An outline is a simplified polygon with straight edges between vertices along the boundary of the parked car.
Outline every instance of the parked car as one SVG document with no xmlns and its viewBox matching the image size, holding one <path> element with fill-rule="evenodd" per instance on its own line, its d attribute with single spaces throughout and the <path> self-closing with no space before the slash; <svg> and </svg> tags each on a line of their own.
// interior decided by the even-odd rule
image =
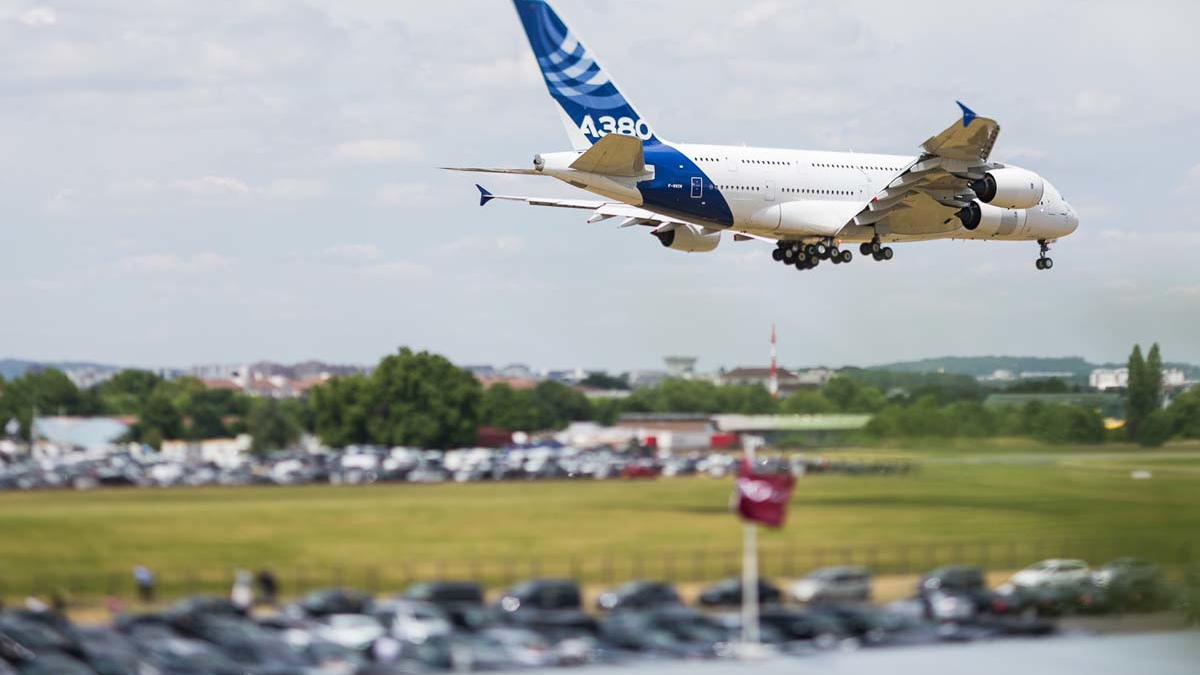
<svg viewBox="0 0 1200 675">
<path fill-rule="evenodd" d="M 1121 558 L 1108 562 L 1092 574 L 1092 581 L 1098 593 L 1110 607 L 1121 609 L 1131 608 L 1144 609 L 1156 609 L 1165 605 L 1169 599 L 1161 567 L 1156 563 L 1134 558 Z"/>
<path fill-rule="evenodd" d="M 505 613 L 512 613 L 524 610 L 581 610 L 581 596 L 578 586 L 574 581 L 563 579 L 540 579 L 523 582 L 512 587 L 502 594 L 496 606 Z"/>
<path fill-rule="evenodd" d="M 792 596 L 801 603 L 857 601 L 868 601 L 871 595 L 871 572 L 865 568 L 845 566 L 819 569 L 792 585 Z"/>
<path fill-rule="evenodd" d="M 419 583 L 411 586 L 402 593 L 401 597 L 408 599 L 427 602 L 436 606 L 444 612 L 456 628 L 477 629 L 488 623 L 484 609 L 484 593 L 480 584 L 473 582 L 442 581 L 436 582 Z"/>
<path fill-rule="evenodd" d="M 729 606 L 741 606 L 743 594 L 742 582 L 740 578 L 727 578 L 704 590 L 698 597 L 697 602 L 702 606 L 710 607 Z M 763 605 L 780 603 L 783 599 L 783 595 L 780 589 L 761 577 L 758 582 L 758 601 Z"/>
<path fill-rule="evenodd" d="M 691 658 L 710 658 L 723 654 L 735 636 L 730 628 L 714 618 L 685 607 L 676 607 L 649 611 L 633 611 L 612 613 L 601 625 L 601 634 L 604 640 L 620 649 L 657 655 Z"/>
<path fill-rule="evenodd" d="M 969 620 L 982 613 L 986 613 L 992 610 L 993 594 L 988 590 L 983 570 L 977 567 L 965 566 L 947 566 L 930 571 L 919 580 L 917 591 L 917 597 L 922 604 L 923 614 L 926 619 L 937 621 L 958 621 Z"/>
<path fill-rule="evenodd" d="M 291 609 L 307 616 L 316 617 L 338 614 L 360 614 L 365 612 L 371 600 L 365 595 L 355 591 L 335 588 L 315 591 L 304 596 Z"/>
<path fill-rule="evenodd" d="M 760 610 L 759 619 L 761 627 L 771 629 L 783 642 L 807 642 L 818 648 L 825 649 L 835 646 L 841 638 L 845 637 L 841 624 L 830 616 L 808 610 L 782 607 L 765 607 Z"/>
<path fill-rule="evenodd" d="M 411 642 L 422 642 L 436 636 L 446 636 L 452 632 L 453 626 L 448 616 L 438 607 L 430 603 L 415 600 L 400 599 L 375 602 L 370 611 L 371 616 L 394 638 Z"/>
<path fill-rule="evenodd" d="M 333 614 L 324 616 L 319 619 L 313 632 L 319 638 L 351 650 L 365 652 L 380 638 L 389 632 L 381 621 L 375 617 L 359 614 Z"/>
<path fill-rule="evenodd" d="M 1064 586 L 1076 589 L 1082 589 L 1091 582 L 1091 573 L 1086 562 L 1081 560 L 1059 559 L 1050 559 L 1034 564 L 1015 574 L 1010 580 L 1011 585 L 1025 587 Z"/>
<path fill-rule="evenodd" d="M 663 582 L 639 580 L 628 582 L 617 587 L 603 592 L 598 596 L 596 603 L 598 609 L 605 611 L 612 611 L 630 609 L 649 609 L 667 606 L 681 605 L 681 601 L 675 589 L 669 584 Z"/>
</svg>

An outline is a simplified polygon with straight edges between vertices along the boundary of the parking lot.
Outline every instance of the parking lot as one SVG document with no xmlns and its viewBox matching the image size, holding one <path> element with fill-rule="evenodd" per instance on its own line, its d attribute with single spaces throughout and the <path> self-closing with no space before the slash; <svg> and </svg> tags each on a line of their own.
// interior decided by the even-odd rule
<svg viewBox="0 0 1200 675">
<path fill-rule="evenodd" d="M 731 577 L 684 597 L 668 582 L 632 581 L 586 596 L 574 581 L 555 578 L 530 579 L 491 594 L 475 582 L 424 582 L 395 593 L 373 595 L 343 588 L 320 589 L 289 601 L 278 598 L 278 579 L 241 572 L 227 597 L 195 597 L 165 606 L 154 603 L 153 575 L 138 576 L 142 603 L 110 604 L 111 616 L 103 621 L 74 623 L 39 598 L 29 598 L 23 607 L 0 610 L 0 673 L 78 675 L 162 673 L 364 675 L 452 671 L 512 671 L 569 666 L 671 672 L 671 662 L 685 662 L 690 670 L 706 661 L 721 662 L 718 672 L 736 672 L 742 629 L 740 580 Z M 1035 562 L 993 589 L 981 568 L 946 565 L 922 575 L 903 599 L 879 603 L 870 570 L 849 566 L 822 569 L 786 584 L 760 583 L 759 627 L 768 660 L 753 664 L 766 670 L 821 667 L 823 672 L 859 672 L 854 668 L 886 666 L 889 673 L 946 670 L 944 658 L 966 658 L 963 645 L 970 643 L 972 663 L 980 664 L 980 653 L 1015 656 L 1025 672 L 1047 672 L 1064 646 L 1123 644 L 1084 636 L 1111 633 L 1157 633 L 1182 629 L 1198 601 L 1196 569 L 1185 580 L 1170 578 L 1159 565 L 1123 558 L 1094 569 L 1075 559 Z M 1192 643 L 1155 635 L 1135 638 L 1154 651 L 1138 663 L 1162 663 L 1167 673 Z"/>
</svg>

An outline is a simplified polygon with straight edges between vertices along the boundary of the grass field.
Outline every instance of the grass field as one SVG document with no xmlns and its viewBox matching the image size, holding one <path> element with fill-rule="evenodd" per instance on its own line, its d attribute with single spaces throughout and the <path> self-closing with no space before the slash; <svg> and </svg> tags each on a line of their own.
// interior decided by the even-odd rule
<svg viewBox="0 0 1200 675">
<path fill-rule="evenodd" d="M 699 478 L 644 482 L 592 482 L 145 490 L 0 494 L 0 597 L 61 588 L 80 596 L 129 591 L 129 567 L 138 562 L 157 570 L 166 594 L 225 588 L 232 569 L 272 567 L 292 589 L 342 582 L 380 590 L 418 578 L 472 576 L 496 584 L 535 574 L 567 574 L 598 582 L 645 575 L 695 580 L 715 578 L 735 569 L 741 532 L 728 510 L 731 482 Z M 1097 559 L 1133 552 L 1177 563 L 1200 530 L 1200 445 L 1150 455 L 1110 446 L 1065 452 L 1025 446 L 985 448 L 978 455 L 947 449 L 926 452 L 903 448 L 865 451 L 860 455 L 916 458 L 919 468 L 903 476 L 810 476 L 799 481 L 786 529 L 761 536 L 766 572 L 791 575 L 815 566 L 851 561 L 899 572 L 917 571 L 938 562 L 969 561 L 1007 570 L 1047 556 L 1076 555 Z M 1133 469 L 1153 470 L 1153 480 L 1130 480 Z"/>
</svg>

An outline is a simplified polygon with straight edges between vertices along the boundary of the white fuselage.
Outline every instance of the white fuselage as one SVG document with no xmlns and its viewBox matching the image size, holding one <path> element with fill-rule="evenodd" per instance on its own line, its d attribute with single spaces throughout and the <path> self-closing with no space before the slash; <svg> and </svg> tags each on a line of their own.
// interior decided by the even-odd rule
<svg viewBox="0 0 1200 675">
<path fill-rule="evenodd" d="M 716 190 L 728 205 L 733 224 L 723 223 L 720 228 L 775 239 L 806 239 L 828 237 L 850 242 L 869 242 L 876 233 L 875 227 L 854 225 L 853 218 L 882 190 L 919 158 L 911 156 L 812 151 L 690 144 L 668 144 L 700 168 L 705 179 L 704 190 Z M 997 231 L 968 231 L 955 219 L 938 220 L 933 231 L 918 234 L 880 233 L 881 240 L 897 242 L 940 239 L 1051 240 L 1071 234 L 1078 226 L 1078 217 L 1060 193 L 1047 180 L 1043 199 L 1033 208 L 1004 210 L 1005 226 Z M 579 188 L 652 211 L 657 209 L 642 198 L 637 178 L 618 178 L 577 172 L 568 168 L 578 152 L 541 155 L 545 173 Z M 702 218 L 694 218 L 699 225 L 711 225 Z M 680 184 L 677 189 L 688 190 L 689 185 Z"/>
</svg>

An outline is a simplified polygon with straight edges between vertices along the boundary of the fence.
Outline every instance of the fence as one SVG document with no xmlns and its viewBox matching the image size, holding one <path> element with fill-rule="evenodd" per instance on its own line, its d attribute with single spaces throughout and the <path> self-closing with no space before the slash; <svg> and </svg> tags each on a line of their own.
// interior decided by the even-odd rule
<svg viewBox="0 0 1200 675">
<path fill-rule="evenodd" d="M 328 567 L 300 566 L 270 568 L 278 580 L 282 595 L 293 596 L 319 588 L 342 587 L 359 589 L 373 595 L 396 592 L 417 581 L 473 579 L 488 588 L 504 587 L 525 579 L 540 577 L 567 577 L 591 585 L 610 585 L 633 579 L 648 578 L 680 582 L 706 582 L 740 573 L 741 549 L 695 549 L 674 551 L 659 550 L 652 553 L 618 552 L 562 558 L 497 557 L 456 560 L 433 558 L 384 564 L 351 564 Z M 1137 557 L 1159 562 L 1170 574 L 1178 574 L 1195 560 L 1191 541 L 1054 539 L 999 542 L 935 542 L 877 545 L 857 545 L 799 548 L 768 541 L 759 552 L 760 571 L 765 577 L 796 578 L 822 566 L 863 565 L 879 575 L 918 574 L 946 564 L 976 565 L 990 571 L 1016 570 L 1046 558 L 1080 558 L 1097 565 L 1118 557 Z M 37 570 L 16 573 L 0 564 L 0 599 L 17 600 L 31 595 L 45 598 L 56 594 L 83 605 L 110 596 L 127 600 L 137 595 L 130 569 L 84 574 Z M 185 569 L 156 570 L 156 596 L 165 600 L 201 594 L 227 595 L 233 583 L 235 569 Z M 246 569 L 256 571 L 263 567 L 247 565 Z"/>
</svg>

